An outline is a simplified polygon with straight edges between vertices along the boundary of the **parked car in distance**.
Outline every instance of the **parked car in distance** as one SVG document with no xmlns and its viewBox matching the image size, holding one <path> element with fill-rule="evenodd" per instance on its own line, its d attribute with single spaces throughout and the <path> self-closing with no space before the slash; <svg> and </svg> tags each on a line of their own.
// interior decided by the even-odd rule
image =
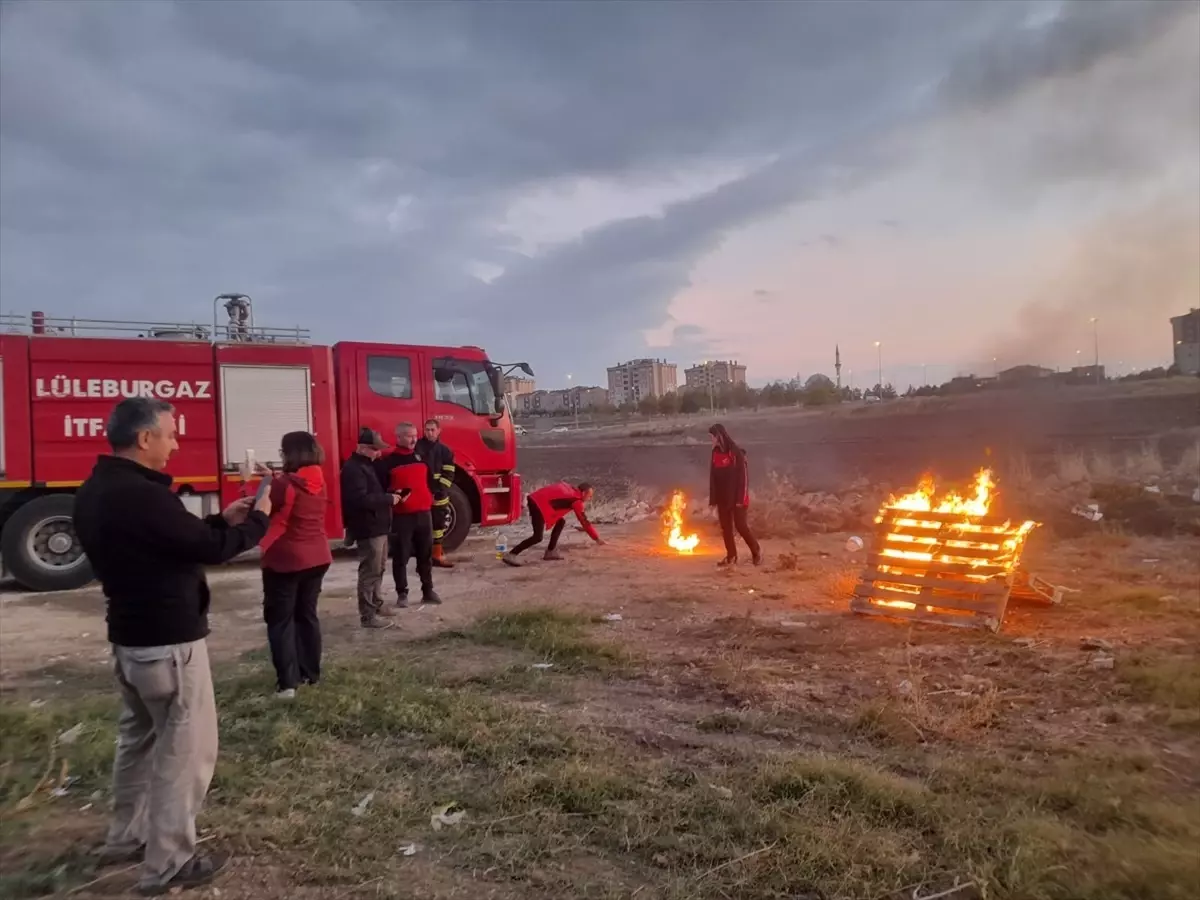
<svg viewBox="0 0 1200 900">
<path fill-rule="evenodd" d="M 548 432 L 554 434 L 557 433 L 567 433 L 570 429 L 566 426 L 557 426 L 553 428 Z"/>
</svg>

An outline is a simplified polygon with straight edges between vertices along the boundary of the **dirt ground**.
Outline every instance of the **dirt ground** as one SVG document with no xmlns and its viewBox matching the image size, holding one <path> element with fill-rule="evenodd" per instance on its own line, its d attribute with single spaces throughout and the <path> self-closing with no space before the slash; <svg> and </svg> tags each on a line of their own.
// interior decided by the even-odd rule
<svg viewBox="0 0 1200 900">
<path fill-rule="evenodd" d="M 770 472 L 794 478 L 808 490 L 837 490 L 857 478 L 902 485 L 921 472 L 934 470 L 949 480 L 964 480 L 985 462 L 1003 466 L 1016 460 L 1039 476 L 1054 468 L 1056 455 L 1066 452 L 1121 454 L 1150 444 L 1169 466 L 1195 441 L 1195 429 L 1200 428 L 1200 379 L 1177 379 L 1165 382 L 1026 391 L 1010 390 L 955 397 L 898 400 L 876 406 L 856 405 L 814 410 L 775 409 L 716 415 L 747 450 L 758 478 Z M 588 480 L 612 491 L 631 483 L 660 491 L 679 486 L 692 492 L 706 487 L 708 456 L 707 429 L 714 417 L 704 413 L 694 416 L 585 428 L 576 433 L 531 435 L 521 439 L 520 469 L 535 484 L 557 479 Z"/>
<path fill-rule="evenodd" d="M 999 635 L 853 616 L 846 605 L 862 557 L 846 550 L 846 534 L 766 542 L 767 565 L 717 573 L 718 538 L 705 524 L 698 553 L 684 558 L 664 548 L 656 525 L 645 523 L 604 530 L 610 545 L 596 548 L 578 534 L 568 539 L 565 562 L 532 561 L 519 571 L 503 567 L 481 537 L 467 544 L 454 571 L 437 575 L 444 606 L 402 611 L 396 629 L 376 633 L 359 629 L 352 596 L 354 564 L 338 560 L 327 579 L 321 610 L 331 668 L 354 672 L 374 660 L 426 661 L 462 692 L 481 684 L 505 699 L 504 717 L 534 715 L 550 735 L 559 726 L 613 746 L 590 763 L 592 775 L 616 754 L 633 780 L 655 781 L 663 766 L 682 766 L 726 797 L 743 758 L 869 761 L 907 784 L 944 776 L 949 759 L 991 772 L 1059 771 L 1067 759 L 1088 762 L 1036 796 L 1071 796 L 1062 815 L 1087 818 L 1070 836 L 1100 854 L 1105 833 L 1121 827 L 1159 848 L 1199 837 L 1200 745 L 1195 648 L 1200 637 L 1200 541 L 1138 538 L 1102 533 L 1076 541 L 1030 540 L 1026 566 L 1072 591 L 1060 607 L 1012 604 Z M 1186 897 L 1178 856 L 1141 862 L 1137 877 L 1099 871 L 1092 889 L 1055 887 L 1045 859 L 1023 883 L 1017 856 L 984 841 L 1007 874 L 966 862 L 972 851 L 960 847 L 962 873 L 929 862 L 918 829 L 893 848 L 896 864 L 853 874 L 827 862 L 768 860 L 788 843 L 739 844 L 736 836 L 765 814 L 756 807 L 712 837 L 735 845 L 713 861 L 659 837 L 640 839 L 628 829 L 652 813 L 633 814 L 603 843 L 601 819 L 629 800 L 584 801 L 579 771 L 571 770 L 571 793 L 504 806 L 466 841 L 421 832 L 408 805 L 396 813 L 404 831 L 384 840 L 430 847 L 410 859 L 390 848 L 365 871 L 339 835 L 337 863 L 321 868 L 297 855 L 330 807 L 307 813 L 300 786 L 287 801 L 261 799 L 267 783 L 248 790 L 243 820 L 223 810 L 214 839 L 236 855 L 232 871 L 209 896 L 227 900 L 372 897 L 485 898 L 877 897 L 928 896 L 962 878 L 951 897 Z M 65 594 L 4 596 L 0 602 L 0 678 L 9 710 L 64 704 L 75 691 L 109 692 L 102 597 L 92 589 Z M 256 569 L 241 566 L 215 572 L 211 646 L 217 680 L 239 677 L 221 726 L 230 745 L 218 774 L 244 765 L 238 731 L 270 691 Z M 526 611 L 547 609 L 586 616 L 597 640 L 638 661 L 633 675 L 573 678 L 561 694 L 509 683 L 515 659 L 523 678 L 570 669 L 573 657 L 554 648 L 513 658 L 512 647 L 537 650 L 537 642 L 438 645 L 439 635 L 471 634 L 491 614 L 507 629 Z M 102 837 L 102 805 L 69 797 L 42 803 L 38 820 L 0 852 L 0 872 L 45 867 L 64 846 L 92 846 Z M 559 803 L 555 840 L 568 848 L 528 850 L 541 825 L 528 819 Z M 132 873 L 117 871 L 74 897 L 117 897 L 131 885 Z M 854 794 L 812 820 L 814 828 L 856 821 Z M 430 781 L 455 779 L 463 766 L 425 756 Z M 299 742 L 283 756 L 304 755 L 307 738 L 272 719 L 273 738 Z M 1131 765 L 1137 770 L 1136 796 L 1103 780 Z M 1104 800 L 1073 795 L 1079 778 L 1098 785 Z M 94 786 L 103 793 L 106 745 L 97 748 Z M 878 799 L 870 799 L 869 834 L 883 827 Z M 331 728 L 356 713 L 338 696 Z M 360 778 L 336 804 L 347 807 L 365 791 Z M 508 793 L 521 768 L 497 776 Z M 846 784 L 876 784 L 852 768 Z M 908 876 L 923 893 L 896 893 Z M 667 832 L 704 828 L 674 819 Z M 823 767 L 806 792 L 834 777 Z M 605 776 L 608 791 L 621 775 L 620 767 Z M 358 828 L 341 810 L 338 828 Z M 5 740 L 10 761 L 24 751 Z M 1167 803 L 1163 818 L 1143 820 Z"/>
</svg>

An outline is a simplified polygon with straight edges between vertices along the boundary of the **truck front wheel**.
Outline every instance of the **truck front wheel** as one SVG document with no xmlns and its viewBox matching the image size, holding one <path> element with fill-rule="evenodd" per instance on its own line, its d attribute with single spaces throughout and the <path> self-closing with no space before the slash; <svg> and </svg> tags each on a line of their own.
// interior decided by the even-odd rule
<svg viewBox="0 0 1200 900">
<path fill-rule="evenodd" d="M 73 527 L 73 496 L 65 494 L 49 494 L 34 499 L 19 507 L 8 519 L 0 535 L 0 551 L 6 568 L 20 585 L 32 591 L 55 591 L 76 589 L 93 581 L 93 572 Z"/>
<path fill-rule="evenodd" d="M 465 541 L 470 531 L 472 520 L 472 510 L 470 502 L 464 491 L 457 484 L 453 484 L 449 489 L 450 502 L 443 540 L 443 547 L 446 552 L 452 552 L 458 549 Z"/>
</svg>

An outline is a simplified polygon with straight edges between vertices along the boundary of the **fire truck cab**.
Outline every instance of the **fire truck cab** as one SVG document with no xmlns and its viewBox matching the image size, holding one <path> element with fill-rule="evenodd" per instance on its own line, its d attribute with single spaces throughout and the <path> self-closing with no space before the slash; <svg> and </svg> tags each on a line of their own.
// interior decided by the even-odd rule
<svg viewBox="0 0 1200 900">
<path fill-rule="evenodd" d="M 232 293 L 216 298 L 212 326 L 49 318 L 40 313 L 0 318 L 0 571 L 34 591 L 74 589 L 93 580 L 71 522 L 74 490 L 87 478 L 98 455 L 108 452 L 104 429 L 112 407 L 124 397 L 151 396 L 174 404 L 180 445 L 167 470 L 187 509 L 200 516 L 215 513 L 254 487 L 244 476 L 247 453 L 270 466 L 279 465 L 279 438 L 288 431 L 310 430 L 325 448 L 329 506 L 327 529 L 331 538 L 341 539 L 339 465 L 354 451 L 359 427 L 373 427 L 391 441 L 397 424 L 437 418 L 457 464 L 444 545 L 450 551 L 463 544 L 472 524 L 502 525 L 520 518 L 521 498 L 513 424 L 499 385 L 502 372 L 479 347 L 442 347 L 358 342 L 315 347 L 305 330 L 255 327 L 250 298 Z M 218 324 L 217 312 L 223 305 L 230 321 Z"/>
</svg>

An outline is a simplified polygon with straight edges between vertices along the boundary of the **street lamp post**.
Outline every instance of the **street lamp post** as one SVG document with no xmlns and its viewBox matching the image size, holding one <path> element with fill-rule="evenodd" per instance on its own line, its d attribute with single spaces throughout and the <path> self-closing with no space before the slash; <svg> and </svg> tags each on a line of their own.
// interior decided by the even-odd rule
<svg viewBox="0 0 1200 900">
<path fill-rule="evenodd" d="M 574 428 L 578 431 L 579 423 L 579 398 L 573 384 L 573 375 L 568 373 L 567 377 L 569 385 L 569 395 L 574 414 Z"/>
<path fill-rule="evenodd" d="M 878 379 L 877 386 L 879 399 L 882 400 L 882 391 L 883 387 L 882 372 L 882 360 L 881 341 L 875 341 L 875 346 L 877 350 L 878 374 Z"/>
<path fill-rule="evenodd" d="M 1092 317 L 1090 321 L 1093 325 L 1094 339 L 1094 368 L 1096 383 L 1100 383 L 1099 353 L 1098 344 L 1098 317 Z"/>
</svg>

